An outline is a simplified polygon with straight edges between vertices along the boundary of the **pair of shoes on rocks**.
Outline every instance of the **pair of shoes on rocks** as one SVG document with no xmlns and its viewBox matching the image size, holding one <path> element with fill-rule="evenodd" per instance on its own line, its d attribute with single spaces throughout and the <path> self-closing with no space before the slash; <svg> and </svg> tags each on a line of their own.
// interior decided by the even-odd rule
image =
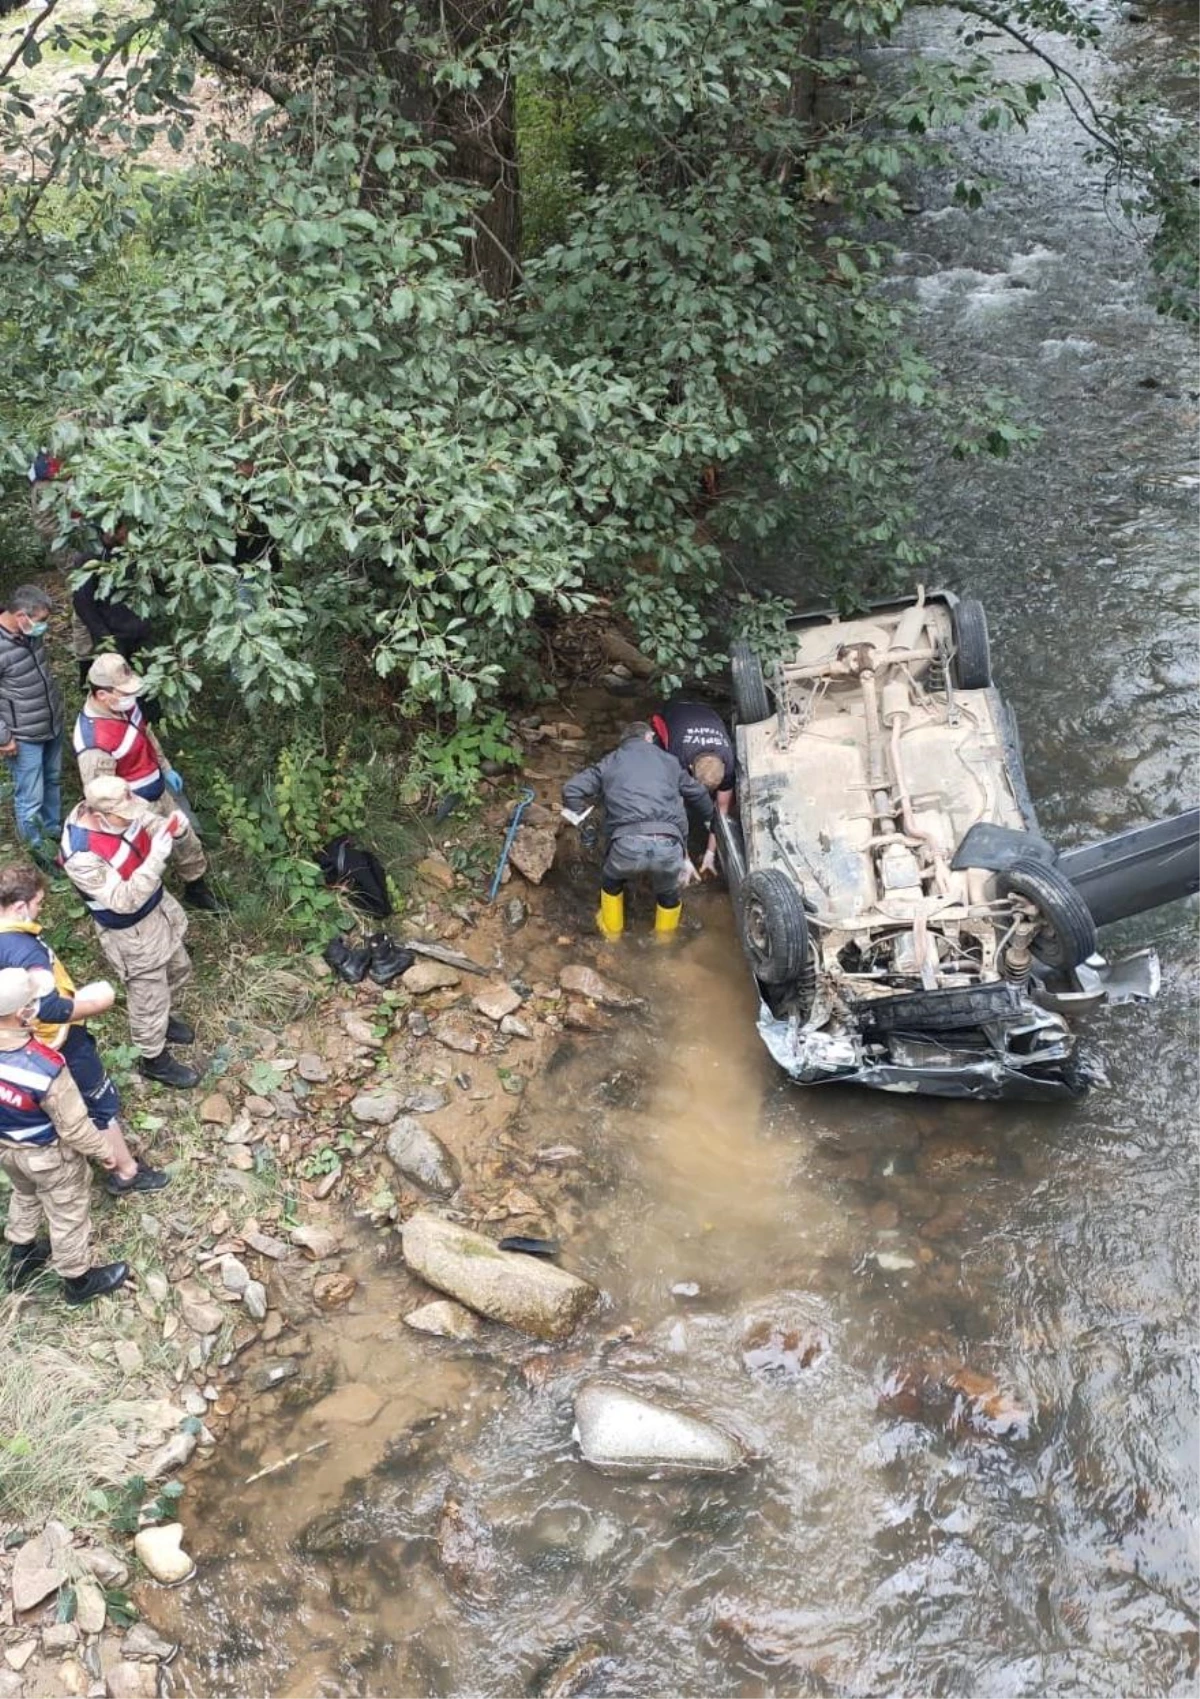
<svg viewBox="0 0 1200 1699">
<path fill-rule="evenodd" d="M 323 953 L 325 960 L 335 973 L 348 984 L 359 984 L 369 974 L 372 980 L 379 985 L 386 985 L 406 971 L 416 961 L 413 953 L 401 947 L 385 933 L 370 934 L 360 946 L 350 946 L 340 934 L 331 941 Z"/>
<path fill-rule="evenodd" d="M 183 890 L 183 902 L 188 906 L 198 910 L 214 914 L 223 915 L 229 912 L 227 906 L 220 902 L 207 883 L 206 879 L 202 876 L 196 879 L 186 881 Z"/>
<path fill-rule="evenodd" d="M 146 1193 L 158 1191 L 169 1185 L 171 1177 L 164 1171 L 153 1168 L 138 1160 L 135 1175 L 124 1181 L 114 1172 L 108 1175 L 105 1182 L 105 1188 L 110 1195 L 118 1197 L 135 1193 Z"/>
</svg>

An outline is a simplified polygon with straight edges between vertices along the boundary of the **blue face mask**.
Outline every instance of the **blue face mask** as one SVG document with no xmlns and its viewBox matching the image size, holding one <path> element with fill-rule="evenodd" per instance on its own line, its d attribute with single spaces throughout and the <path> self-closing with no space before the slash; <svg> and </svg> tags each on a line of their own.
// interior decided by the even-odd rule
<svg viewBox="0 0 1200 1699">
<path fill-rule="evenodd" d="M 42 636 L 48 631 L 49 626 L 47 621 L 42 620 L 40 621 L 31 621 L 25 631 L 25 635 L 30 638 L 34 638 Z"/>
</svg>

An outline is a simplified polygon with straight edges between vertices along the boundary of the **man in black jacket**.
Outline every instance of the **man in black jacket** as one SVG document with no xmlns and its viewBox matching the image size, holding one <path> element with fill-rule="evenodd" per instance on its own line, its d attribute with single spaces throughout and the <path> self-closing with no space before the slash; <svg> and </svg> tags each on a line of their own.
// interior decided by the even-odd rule
<svg viewBox="0 0 1200 1699">
<path fill-rule="evenodd" d="M 46 866 L 54 857 L 62 825 L 61 778 L 64 714 L 61 692 L 46 663 L 44 640 L 51 606 L 48 594 L 38 585 L 23 585 L 11 593 L 0 616 L 0 754 L 8 761 L 12 775 L 17 829 L 36 859 Z"/>
<path fill-rule="evenodd" d="M 656 746 L 651 725 L 638 721 L 625 728 L 618 748 L 594 765 L 573 776 L 563 787 L 563 814 L 577 825 L 597 800 L 603 801 L 605 854 L 597 925 L 605 938 L 616 939 L 624 929 L 624 886 L 630 878 L 642 874 L 650 876 L 657 900 L 655 932 L 668 935 L 677 928 L 681 912 L 680 884 L 697 877 L 686 855 L 688 806 L 710 828 L 714 806 L 708 790 L 664 750 Z"/>
</svg>

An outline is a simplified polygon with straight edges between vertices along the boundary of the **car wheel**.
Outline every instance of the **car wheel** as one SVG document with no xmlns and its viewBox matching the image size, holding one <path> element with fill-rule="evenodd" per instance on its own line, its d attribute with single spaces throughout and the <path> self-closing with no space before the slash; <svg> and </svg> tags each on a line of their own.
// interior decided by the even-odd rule
<svg viewBox="0 0 1200 1699">
<path fill-rule="evenodd" d="M 1047 966 L 1067 972 L 1096 952 L 1097 936 L 1095 922 L 1084 898 L 1059 869 L 1051 865 L 1027 859 L 1019 859 L 997 875 L 997 887 L 1002 895 L 1013 895 L 1033 905 L 1040 915 L 1041 925 L 1031 943 L 1032 952 Z"/>
<path fill-rule="evenodd" d="M 801 896 L 787 875 L 777 869 L 766 869 L 749 873 L 742 888 L 741 915 L 744 946 L 756 977 L 765 985 L 772 987 L 799 986 L 805 975 L 809 956 L 808 924 Z"/>
<path fill-rule="evenodd" d="M 910 1034 L 940 1032 L 979 1027 L 1020 1010 L 1023 999 L 1016 987 L 1003 980 L 968 988 L 947 988 L 868 999 L 857 1003 L 854 1011 L 864 1032 L 883 1033 L 902 1031 Z"/>
<path fill-rule="evenodd" d="M 732 693 L 740 724 L 753 724 L 769 718 L 772 713 L 761 664 L 752 646 L 744 638 L 734 641 L 730 652 Z"/>
<path fill-rule="evenodd" d="M 955 685 L 961 689 L 974 689 L 985 688 L 991 684 L 990 646 L 985 612 L 981 602 L 975 599 L 963 599 L 951 608 L 951 623 L 954 646 L 953 675 Z"/>
</svg>

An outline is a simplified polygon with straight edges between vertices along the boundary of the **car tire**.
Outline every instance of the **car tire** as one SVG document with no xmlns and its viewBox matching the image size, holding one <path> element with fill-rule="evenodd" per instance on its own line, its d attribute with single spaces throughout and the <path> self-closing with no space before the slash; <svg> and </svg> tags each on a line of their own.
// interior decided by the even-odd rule
<svg viewBox="0 0 1200 1699">
<path fill-rule="evenodd" d="M 901 1031 L 910 1033 L 937 1032 L 975 1028 L 1020 1010 L 1022 1001 L 1019 989 L 1004 981 L 996 981 L 970 988 L 946 988 L 864 1000 L 856 1004 L 855 1013 L 864 1032 L 880 1034 Z"/>
<path fill-rule="evenodd" d="M 739 722 L 743 724 L 758 723 L 770 717 L 772 711 L 760 660 L 749 642 L 739 638 L 732 644 L 730 653 L 732 693 Z"/>
<path fill-rule="evenodd" d="M 978 689 L 988 687 L 991 683 L 990 645 L 985 611 L 980 601 L 971 598 L 958 601 L 951 609 L 952 636 L 954 645 L 953 678 L 956 687 L 962 689 Z"/>
<path fill-rule="evenodd" d="M 800 893 L 785 873 L 778 869 L 763 869 L 749 873 L 744 881 L 741 894 L 741 927 L 744 947 L 756 978 L 765 985 L 774 988 L 799 987 L 805 978 L 809 962 L 809 938 L 807 918 Z"/>
<path fill-rule="evenodd" d="M 1002 895 L 1014 895 L 1034 905 L 1042 918 L 1042 925 L 1030 944 L 1033 954 L 1046 965 L 1067 973 L 1097 951 L 1097 934 L 1094 919 L 1083 896 L 1058 868 L 1047 863 L 1021 858 L 997 875 L 997 887 Z"/>
</svg>

